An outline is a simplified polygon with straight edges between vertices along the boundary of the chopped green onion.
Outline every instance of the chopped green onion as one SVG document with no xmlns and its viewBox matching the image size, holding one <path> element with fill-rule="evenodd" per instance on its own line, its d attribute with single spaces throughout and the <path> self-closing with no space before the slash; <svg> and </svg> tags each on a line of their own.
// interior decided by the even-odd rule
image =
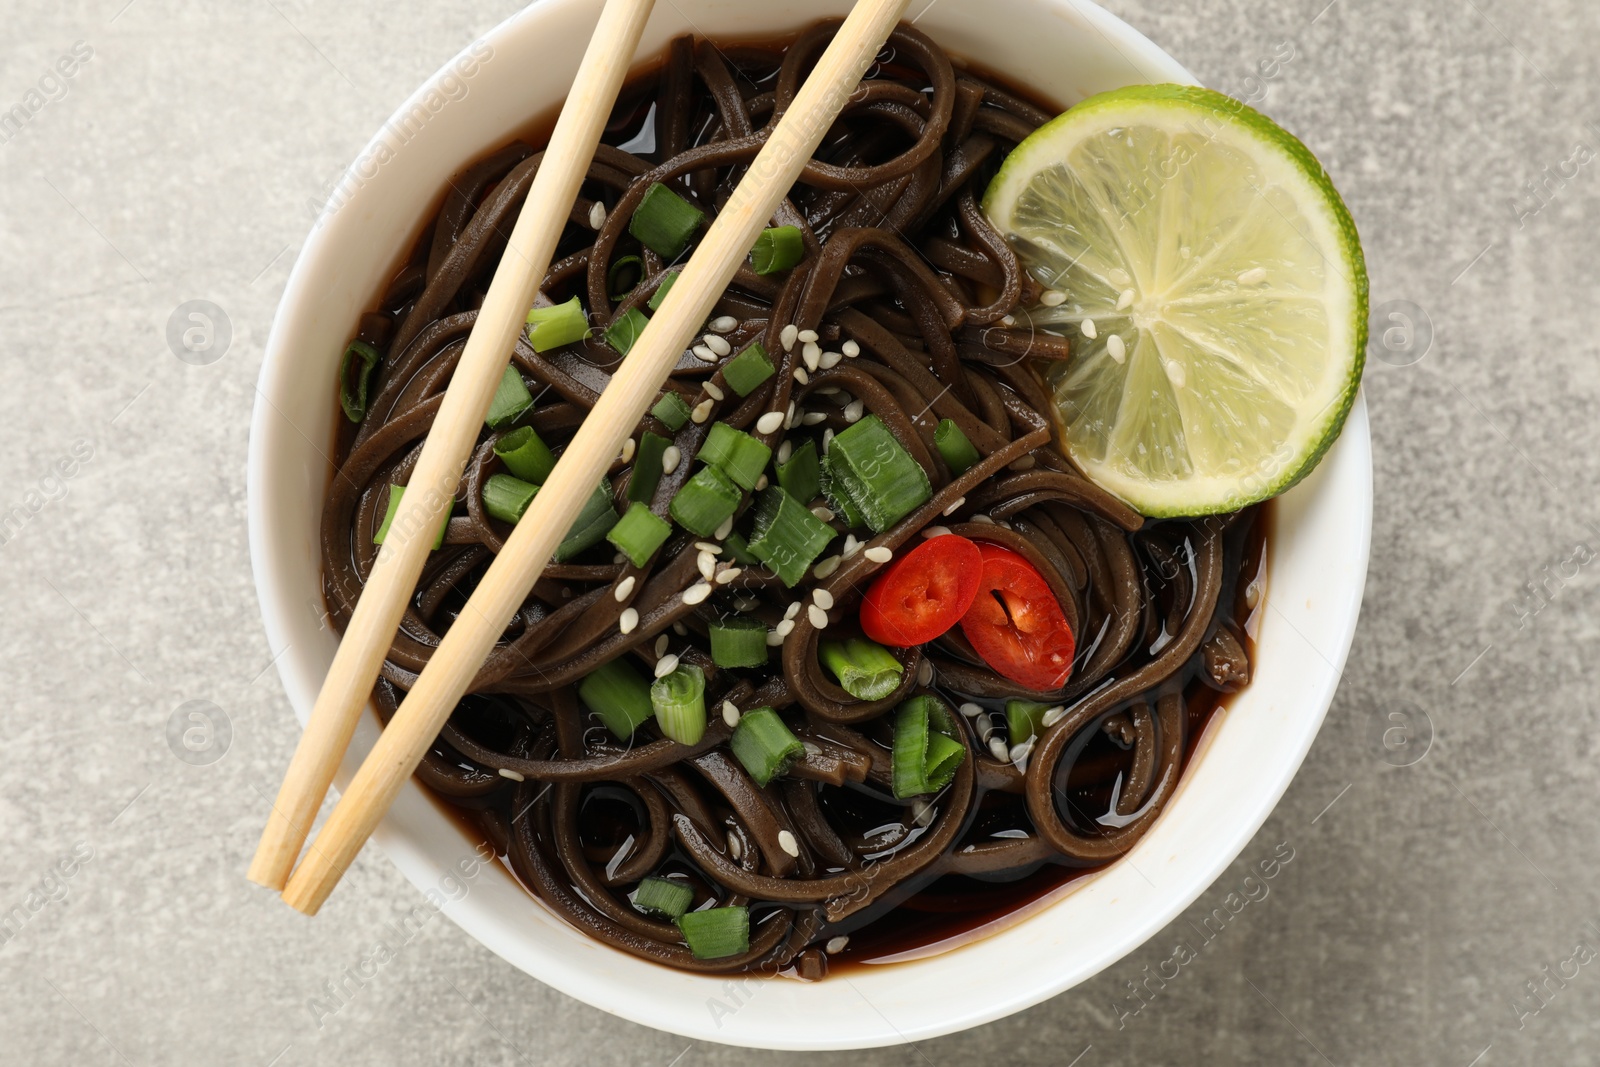
<svg viewBox="0 0 1600 1067">
<path fill-rule="evenodd" d="M 764 491 L 757 505 L 749 550 L 779 576 L 786 587 L 792 587 L 803 578 L 807 569 L 835 536 L 833 529 L 821 521 L 779 486 L 772 486 Z"/>
<path fill-rule="evenodd" d="M 603 664 L 580 681 L 577 691 L 581 700 L 619 740 L 628 740 L 637 728 L 653 714 L 648 682 L 624 659 L 614 659 Z"/>
<path fill-rule="evenodd" d="M 718 527 L 735 512 L 742 496 L 741 490 L 716 467 L 703 467 L 674 496 L 669 506 L 669 514 L 680 526 L 701 537 L 710 537 Z"/>
<path fill-rule="evenodd" d="M 612 300 L 620 300 L 636 287 L 642 278 L 644 268 L 643 261 L 639 256 L 627 255 L 614 260 L 607 271 L 607 285 L 609 294 Z"/>
<path fill-rule="evenodd" d="M 670 443 L 668 439 L 652 432 L 647 431 L 640 435 L 627 492 L 630 500 L 648 504 L 653 498 L 663 472 L 661 461 L 663 454 Z"/>
<path fill-rule="evenodd" d="M 965 747 L 958 738 L 960 728 L 952 712 L 936 697 L 924 695 L 914 697 L 900 705 L 896 715 L 891 759 L 893 792 L 896 798 L 902 799 L 936 792 L 948 785 L 965 756 Z"/>
<path fill-rule="evenodd" d="M 555 458 L 546 445 L 531 426 L 522 426 L 501 437 L 495 444 L 493 450 L 511 474 L 524 481 L 541 486 L 555 466 Z"/>
<path fill-rule="evenodd" d="M 851 637 L 843 641 L 824 641 L 820 643 L 819 651 L 822 662 L 838 681 L 841 687 L 852 696 L 862 700 L 877 700 L 888 696 L 901 683 L 904 666 L 885 647 L 864 638 Z"/>
<path fill-rule="evenodd" d="M 660 399 L 652 408 L 650 413 L 674 432 L 679 431 L 691 416 L 691 408 L 678 392 L 668 388 Z"/>
<path fill-rule="evenodd" d="M 921 466 L 899 442 L 876 415 L 869 415 L 835 436 L 828 456 L 833 473 L 848 495 L 860 508 L 868 526 L 875 532 L 882 532 L 932 497 L 932 489 L 926 473 Z"/>
<path fill-rule="evenodd" d="M 652 876 L 642 880 L 632 898 L 633 905 L 641 911 L 674 921 L 685 914 L 694 897 L 693 889 L 685 882 Z"/>
<path fill-rule="evenodd" d="M 702 669 L 692 664 L 680 664 L 676 669 L 651 683 L 649 693 L 650 701 L 655 713 L 658 725 L 663 735 L 682 744 L 691 745 L 698 743 L 704 734 L 707 725 L 705 701 L 705 677 Z"/>
<path fill-rule="evenodd" d="M 342 356 L 339 373 L 341 406 L 347 418 L 354 423 L 361 422 L 366 412 L 371 375 L 381 360 L 381 356 L 373 346 L 359 340 L 352 340 Z M 350 370 L 353 359 L 361 359 L 361 365 L 352 382 Z"/>
<path fill-rule="evenodd" d="M 764 229 L 757 239 L 751 253 L 752 267 L 758 275 L 766 275 L 789 269 L 800 261 L 805 253 L 802 232 L 795 226 L 787 225 Z"/>
<path fill-rule="evenodd" d="M 789 460 L 776 468 L 778 484 L 800 503 L 808 503 L 817 497 L 821 488 L 821 472 L 817 449 L 813 441 L 807 440 L 799 447 L 793 450 Z"/>
<path fill-rule="evenodd" d="M 730 748 L 744 768 L 759 785 L 765 786 L 774 778 L 784 773 L 804 752 L 803 745 L 772 707 L 762 707 L 743 713 L 730 739 Z"/>
<path fill-rule="evenodd" d="M 508 365 L 490 403 L 485 420 L 490 429 L 499 429 L 513 422 L 533 406 L 534 401 L 515 365 Z"/>
<path fill-rule="evenodd" d="M 749 950 L 749 912 L 746 906 L 732 906 L 685 913 L 676 921 L 692 954 L 698 959 L 715 959 L 741 954 Z"/>
<path fill-rule="evenodd" d="M 612 501 L 610 485 L 603 480 L 582 507 L 578 516 L 552 556 L 556 562 L 563 562 L 598 543 L 618 520 Z M 540 487 L 507 474 L 496 474 L 486 480 L 483 490 L 484 510 L 492 517 L 514 525 L 521 519 Z"/>
<path fill-rule="evenodd" d="M 648 301 L 648 307 L 652 310 L 658 310 L 670 290 L 675 283 L 679 275 L 679 271 L 669 271 L 665 275 L 655 291 Z"/>
<path fill-rule="evenodd" d="M 496 474 L 489 477 L 484 484 L 482 494 L 484 509 L 493 518 L 512 524 L 517 523 L 525 512 L 538 491 L 539 486 L 507 474 Z"/>
<path fill-rule="evenodd" d="M 745 566 L 753 566 L 761 562 L 750 550 L 745 538 L 739 532 L 731 532 L 727 538 L 723 539 L 723 553 L 726 558 Z"/>
<path fill-rule="evenodd" d="M 829 506 L 836 514 L 843 517 L 847 526 L 852 529 L 857 529 L 867 525 L 864 515 L 858 504 L 849 496 L 845 484 L 838 478 L 830 455 L 822 455 L 819 460 L 819 474 L 821 491 Z"/>
<path fill-rule="evenodd" d="M 629 308 L 624 314 L 617 316 L 605 330 L 604 335 L 606 343 L 625 357 L 648 325 L 649 319 L 636 308 Z"/>
<path fill-rule="evenodd" d="M 1049 710 L 1049 705 L 1021 699 L 1011 699 L 1006 702 L 1005 708 L 1009 743 L 1014 746 L 1042 733 L 1042 720 L 1045 712 Z"/>
<path fill-rule="evenodd" d="M 647 189 L 629 223 L 629 232 L 643 244 L 667 260 L 674 260 L 684 249 L 705 218 L 704 213 L 660 182 L 654 182 Z"/>
<path fill-rule="evenodd" d="M 390 494 L 385 515 L 373 539 L 374 543 L 380 545 L 384 543 L 405 491 L 403 486 L 389 485 Z M 433 548 L 437 549 L 442 546 L 450 518 L 450 513 L 447 509 Z"/>
<path fill-rule="evenodd" d="M 759 342 L 753 342 L 730 360 L 722 369 L 724 380 L 740 397 L 746 397 L 776 372 L 764 348 Z"/>
<path fill-rule="evenodd" d="M 580 299 L 575 296 L 563 304 L 531 309 L 527 316 L 529 342 L 536 352 L 543 352 L 577 342 L 589 334 L 589 324 Z"/>
<path fill-rule="evenodd" d="M 941 419 L 935 430 L 935 445 L 941 456 L 953 474 L 958 476 L 977 463 L 981 458 L 979 453 L 956 423 L 949 419 Z"/>
<path fill-rule="evenodd" d="M 753 490 L 771 458 L 771 449 L 759 440 L 724 423 L 714 423 L 695 458 L 718 468 L 744 490 Z"/>
<path fill-rule="evenodd" d="M 599 543 L 619 519 L 613 504 L 613 493 L 609 482 L 603 478 L 584 505 L 564 538 L 556 548 L 553 557 L 556 562 L 564 562 Z"/>
<path fill-rule="evenodd" d="M 606 534 L 606 539 L 629 558 L 635 567 L 643 567 L 671 534 L 671 524 L 653 514 L 645 504 L 633 501 L 624 514 Z"/>
<path fill-rule="evenodd" d="M 767 627 L 758 620 L 741 615 L 709 623 L 708 628 L 712 660 L 720 668 L 765 666 L 769 657 L 766 643 Z"/>
</svg>

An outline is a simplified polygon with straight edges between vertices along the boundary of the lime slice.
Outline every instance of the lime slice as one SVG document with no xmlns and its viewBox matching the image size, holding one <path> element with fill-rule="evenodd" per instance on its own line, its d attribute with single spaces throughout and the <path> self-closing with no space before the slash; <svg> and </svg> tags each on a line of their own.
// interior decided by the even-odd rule
<svg viewBox="0 0 1600 1067">
<path fill-rule="evenodd" d="M 1192 86 L 1133 86 L 1092 97 L 1034 132 L 1011 153 L 986 192 L 984 210 L 1047 290 L 1043 305 L 1028 310 L 1034 325 L 1073 338 L 1073 355 L 1049 373 L 1065 450 L 1087 476 L 1150 517 L 1192 516 L 1230 511 L 1281 492 L 1306 475 L 1337 436 L 1360 383 L 1367 329 L 1367 278 L 1355 225 L 1320 164 L 1297 139 L 1262 115 L 1223 94 Z"/>
</svg>

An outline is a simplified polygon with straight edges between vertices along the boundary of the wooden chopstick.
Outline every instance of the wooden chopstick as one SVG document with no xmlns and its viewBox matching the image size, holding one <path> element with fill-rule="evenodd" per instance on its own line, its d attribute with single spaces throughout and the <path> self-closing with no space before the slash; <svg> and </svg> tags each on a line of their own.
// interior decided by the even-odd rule
<svg viewBox="0 0 1600 1067">
<path fill-rule="evenodd" d="M 346 750 L 456 488 L 536 292 L 545 275 L 652 8 L 654 0 L 607 0 L 513 231 L 386 538 L 344 634 L 267 821 L 248 875 L 252 882 L 282 890 Z"/>
<path fill-rule="evenodd" d="M 307 915 L 316 913 L 403 787 L 546 565 L 555 548 L 707 316 L 903 13 L 909 0 L 859 0 L 707 232 L 667 296 L 580 427 L 557 464 L 382 734 L 287 885 L 283 899 Z"/>
</svg>

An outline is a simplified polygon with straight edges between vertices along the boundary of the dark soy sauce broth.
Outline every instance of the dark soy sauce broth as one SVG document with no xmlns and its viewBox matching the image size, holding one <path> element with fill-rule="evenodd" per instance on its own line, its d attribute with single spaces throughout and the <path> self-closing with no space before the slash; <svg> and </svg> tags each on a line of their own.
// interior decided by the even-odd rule
<svg viewBox="0 0 1600 1067">
<path fill-rule="evenodd" d="M 817 943 L 848 934 L 847 947 L 827 957 L 830 975 L 937 954 L 1019 921 L 1042 903 L 1109 865 L 1077 866 L 1055 859 L 983 877 L 938 873 L 911 878 L 842 923 L 824 928 Z M 1271 501 L 1243 514 L 1226 535 L 1225 577 L 1215 618 L 1241 633 L 1252 665 L 1256 661 L 1255 636 L 1265 593 L 1267 550 L 1273 533 Z M 1073 763 L 1057 776 L 1057 806 L 1081 832 L 1083 819 L 1066 813 L 1108 813 L 1131 756 L 1096 723 Z M 643 835 L 643 806 L 626 789 L 597 783 L 582 790 L 583 846 L 591 861 L 601 865 L 624 859 L 627 845 Z M 818 799 L 833 822 L 884 834 L 885 856 L 914 842 L 924 832 L 910 822 L 909 807 L 861 787 L 821 787 Z M 634 68 L 602 137 L 605 143 L 644 153 L 654 150 L 654 93 L 665 53 Z M 1029 835 L 1029 824 L 1021 796 L 976 788 L 974 804 L 952 850 L 988 839 Z M 1184 772 L 1230 697 L 1202 681 L 1199 652 L 1177 676 L 1182 680 L 1187 708 Z M 446 797 L 423 789 L 473 847 L 485 842 L 505 857 L 504 827 L 487 811 L 493 798 Z M 994 71 L 951 56 L 958 69 L 966 69 L 1053 114 L 1062 110 L 1060 105 Z M 775 49 L 789 46 L 798 34 L 756 39 L 722 39 L 720 48 L 736 67 L 744 49 Z M 692 864 L 675 847 L 662 859 L 661 870 L 688 876 L 700 903 L 710 891 Z M 558 111 L 553 108 L 522 126 L 516 137 L 536 146 L 547 142 Z M 442 206 L 446 188 L 419 219 L 414 250 L 395 270 L 426 256 L 427 224 Z M 355 429 L 335 411 L 334 456 L 347 454 Z M 953 708 L 972 698 L 942 686 L 936 676 L 933 685 Z M 892 49 L 886 49 L 878 65 L 889 74 L 911 73 L 895 65 Z M 752 901 L 752 927 L 771 906 Z M 993 711 L 1002 702 L 977 701 Z M 695 130 L 695 142 L 707 131 Z"/>
</svg>

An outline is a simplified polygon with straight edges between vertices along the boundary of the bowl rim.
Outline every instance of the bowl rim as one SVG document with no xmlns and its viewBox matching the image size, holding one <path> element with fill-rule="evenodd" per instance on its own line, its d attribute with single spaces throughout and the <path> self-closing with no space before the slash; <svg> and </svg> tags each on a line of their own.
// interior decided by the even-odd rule
<svg viewBox="0 0 1600 1067">
<path fill-rule="evenodd" d="M 1341 622 L 1332 654 L 1317 650 L 1331 670 L 1309 696 L 1310 714 L 1292 748 L 1278 749 L 1279 773 L 1254 793 L 1248 814 L 1217 834 L 1207 859 L 1188 868 L 1182 890 L 1166 892 L 1159 907 L 1147 910 L 1089 964 L 1065 968 L 1050 981 L 954 1009 L 944 1004 L 936 1017 L 897 1024 L 884 1017 L 885 1028 L 840 1040 L 812 1026 L 770 1036 L 743 1025 L 725 1033 L 650 1005 L 650 995 L 618 995 L 615 976 L 590 974 L 587 963 L 545 953 L 536 972 L 528 957 L 513 953 L 506 943 L 504 922 L 477 898 L 444 899 L 441 909 L 470 935 L 523 972 L 589 1004 L 631 1020 L 697 1040 L 785 1050 L 823 1050 L 871 1047 L 936 1037 L 997 1019 L 1048 999 L 1109 967 L 1155 935 L 1189 906 L 1235 861 L 1269 816 L 1295 776 L 1329 708 L 1353 640 L 1370 550 L 1372 499 L 1370 436 L 1364 394 L 1358 394 L 1341 436 L 1322 463 L 1347 468 L 1344 507 L 1354 507 L 1359 539 L 1347 564 L 1355 581 L 1331 612 Z M 296 365 L 286 339 L 299 329 L 318 260 L 329 254 L 330 234 L 319 224 L 308 237 L 290 273 L 265 348 L 252 412 L 247 475 L 248 528 L 254 583 L 270 648 L 279 649 L 278 672 L 302 727 L 320 679 L 294 645 L 306 621 L 295 617 L 299 601 L 288 589 L 269 495 L 278 442 L 287 433 L 274 417 L 277 397 L 290 387 Z M 1088 0 L 1038 0 L 1042 8 L 1070 8 L 1136 68 L 1165 80 L 1195 83 L 1188 71 L 1127 23 Z M 373 839 L 417 889 L 437 898 L 441 866 L 428 849 L 385 819 Z M 477 40 L 492 42 L 528 21 L 597 7 L 599 0 L 542 0 L 509 16 Z M 1019 930 L 1063 896 L 1083 892 L 1102 880 L 1103 872 L 1075 881 L 1002 931 Z M 392 123 L 423 101 L 471 45 L 424 82 L 393 114 Z M 366 747 L 359 732 L 335 786 L 347 782 Z M 1202 761 L 1197 754 L 1182 778 L 1180 794 L 1190 787 Z M 379 148 L 387 123 L 356 156 L 358 161 Z M 423 793 L 414 780 L 408 782 L 401 803 L 416 803 Z M 1309 494 L 1320 481 L 1315 475 L 1291 494 Z M 932 957 L 941 965 L 969 950 Z M 376 733 L 369 714 L 363 716 L 363 732 Z M 1127 864 L 1127 857 L 1104 870 L 1113 872 Z M 528 894 L 528 907 L 543 908 Z M 691 976 L 696 982 L 725 981 Z"/>
</svg>

